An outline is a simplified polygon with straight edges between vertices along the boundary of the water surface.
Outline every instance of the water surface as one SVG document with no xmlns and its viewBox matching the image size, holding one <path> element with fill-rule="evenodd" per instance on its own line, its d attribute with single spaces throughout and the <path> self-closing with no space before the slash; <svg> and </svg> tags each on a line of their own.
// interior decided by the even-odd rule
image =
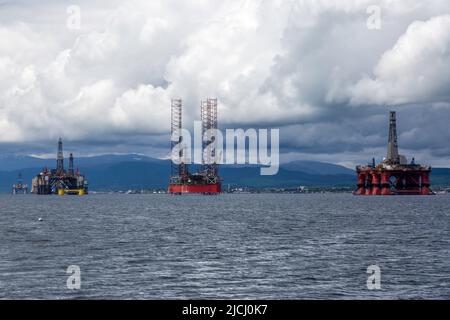
<svg viewBox="0 0 450 320">
<path fill-rule="evenodd" d="M 345 194 L 276 194 L 242 195 L 225 194 L 218 196 L 119 195 L 90 195 L 85 197 L 29 196 L 0 196 L 0 298 L 55 299 L 109 299 L 218 298 L 295 299 L 310 298 L 315 299 L 446 298 L 450 298 L 450 196 L 418 197 L 355 197 Z M 66 288 L 68 265 L 78 265 L 81 270 L 81 289 L 73 291 Z M 367 289 L 368 265 L 378 265 L 381 269 L 381 290 L 373 291 Z"/>
</svg>

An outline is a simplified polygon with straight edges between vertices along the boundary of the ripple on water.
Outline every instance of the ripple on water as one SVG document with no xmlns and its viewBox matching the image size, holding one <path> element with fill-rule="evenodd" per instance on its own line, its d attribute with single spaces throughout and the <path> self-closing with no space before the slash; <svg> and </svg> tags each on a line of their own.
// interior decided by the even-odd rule
<svg viewBox="0 0 450 320">
<path fill-rule="evenodd" d="M 449 298 L 450 276 L 450 196 L 428 197 L 356 198 L 349 195 L 262 195 L 237 195 L 172 197 L 165 195 L 90 195 L 84 198 L 22 197 L 18 208 L 17 197 L 1 195 L 2 211 L 0 218 L 0 281 L 2 298 L 108 299 L 143 298 L 201 298 L 312 299 Z M 378 264 L 382 271 L 382 291 L 367 291 L 367 266 Z M 82 273 L 82 290 L 69 292 L 66 287 L 68 265 L 79 265 Z"/>
</svg>

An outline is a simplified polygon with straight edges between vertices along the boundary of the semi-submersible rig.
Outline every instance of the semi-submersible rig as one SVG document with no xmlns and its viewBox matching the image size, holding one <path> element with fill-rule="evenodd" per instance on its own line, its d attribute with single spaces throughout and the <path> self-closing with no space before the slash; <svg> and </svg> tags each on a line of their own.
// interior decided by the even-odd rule
<svg viewBox="0 0 450 320">
<path fill-rule="evenodd" d="M 380 164 L 376 165 L 374 158 L 371 164 L 364 166 L 357 166 L 356 170 L 358 179 L 357 191 L 353 194 L 358 195 L 428 195 L 434 194 L 430 188 L 430 179 L 431 167 L 416 164 L 413 158 L 409 165 L 405 156 L 399 154 L 398 147 L 396 120 L 396 113 L 391 110 L 390 115 L 389 135 L 387 156 Z"/>
<path fill-rule="evenodd" d="M 24 183 L 21 172 L 19 174 L 18 179 L 16 184 L 13 184 L 12 189 L 12 194 L 16 195 L 17 194 L 27 194 L 28 192 L 28 185 Z"/>
<path fill-rule="evenodd" d="M 214 161 L 215 153 L 213 131 L 217 129 L 217 99 L 209 99 L 201 102 L 201 112 L 202 134 L 202 162 L 199 172 L 191 173 L 188 166 L 183 160 L 186 152 L 183 148 L 175 149 L 183 141 L 182 130 L 182 99 L 173 99 L 171 103 L 171 131 L 172 135 L 171 144 L 171 150 L 178 150 L 178 159 L 182 159 L 177 163 L 171 160 L 171 175 L 169 181 L 168 193 L 177 194 L 196 193 L 213 195 L 221 193 L 221 179 L 218 173 L 218 164 Z M 214 151 L 211 153 L 204 150 L 209 146 Z"/>
<path fill-rule="evenodd" d="M 63 145 L 61 137 L 58 142 L 58 148 L 56 164 L 56 169 L 48 170 L 48 168 L 44 168 L 39 174 L 32 179 L 32 193 L 43 195 L 57 194 L 62 195 L 68 194 L 75 195 L 84 195 L 88 193 L 88 185 L 84 175 L 80 174 L 79 170 L 74 171 L 74 161 L 73 154 L 70 152 L 68 170 L 65 170 L 64 165 Z"/>
</svg>

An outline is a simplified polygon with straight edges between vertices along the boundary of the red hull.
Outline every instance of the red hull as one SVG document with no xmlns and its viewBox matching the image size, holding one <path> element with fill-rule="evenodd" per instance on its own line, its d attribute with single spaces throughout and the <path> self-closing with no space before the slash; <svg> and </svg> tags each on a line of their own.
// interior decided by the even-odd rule
<svg viewBox="0 0 450 320">
<path fill-rule="evenodd" d="M 221 192 L 221 185 L 220 183 L 218 184 L 194 185 L 171 184 L 170 184 L 167 192 L 175 194 L 190 193 L 196 193 L 217 194 Z"/>
<path fill-rule="evenodd" d="M 426 192 L 421 191 L 411 190 L 398 190 L 392 191 L 388 190 L 390 191 L 385 191 L 381 194 L 372 194 L 368 193 L 364 194 L 357 191 L 353 192 L 353 195 L 362 196 L 372 196 L 377 195 L 375 196 L 380 196 L 409 195 L 425 196 L 434 195 L 434 193 L 430 191 L 424 191 Z"/>
<path fill-rule="evenodd" d="M 430 180 L 429 176 L 432 169 L 425 167 L 413 168 L 405 166 L 390 170 L 373 168 L 373 167 L 357 167 L 358 182 L 357 191 L 354 192 L 354 195 L 367 196 L 375 196 L 380 195 L 384 196 L 393 195 L 431 195 L 435 194 L 430 189 Z"/>
</svg>

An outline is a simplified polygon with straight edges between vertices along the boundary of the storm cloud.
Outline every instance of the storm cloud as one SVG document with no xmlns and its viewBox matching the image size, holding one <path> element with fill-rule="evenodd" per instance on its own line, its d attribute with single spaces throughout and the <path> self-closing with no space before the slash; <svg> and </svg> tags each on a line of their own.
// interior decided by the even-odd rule
<svg viewBox="0 0 450 320">
<path fill-rule="evenodd" d="M 441 0 L 320 1 L 316 0 L 272 1 L 185 1 L 133 0 L 122 4 L 118 1 L 41 1 L 1 2 L 0 7 L 0 144 L 5 152 L 46 153 L 45 145 L 61 136 L 75 146 L 79 153 L 138 152 L 160 157 L 167 154 L 171 98 L 183 97 L 186 123 L 199 118 L 199 101 L 208 97 L 217 97 L 219 101 L 219 121 L 222 128 L 256 127 L 281 128 L 282 159 L 302 158 L 327 161 L 349 165 L 384 155 L 387 136 L 387 111 L 398 110 L 400 143 L 403 153 L 431 164 L 445 165 L 450 153 L 448 143 L 450 136 L 450 2 Z M 367 23 L 371 16 L 370 5 L 380 9 L 380 28 L 370 28 Z M 74 7 L 80 12 L 79 28 L 73 27 Z"/>
</svg>

